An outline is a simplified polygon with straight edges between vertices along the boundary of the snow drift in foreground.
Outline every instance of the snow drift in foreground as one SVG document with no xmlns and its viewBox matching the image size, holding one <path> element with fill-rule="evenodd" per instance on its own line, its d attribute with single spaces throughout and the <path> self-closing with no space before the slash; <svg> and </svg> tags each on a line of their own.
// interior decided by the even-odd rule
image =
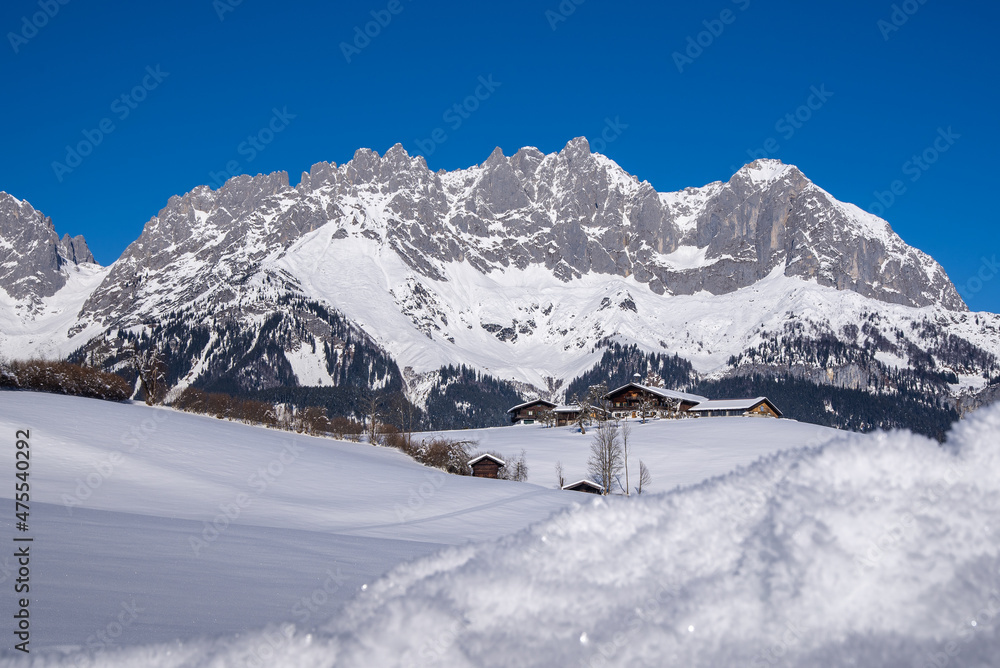
<svg viewBox="0 0 1000 668">
<path fill-rule="evenodd" d="M 816 449 L 787 452 L 697 486 L 653 497 L 626 499 L 584 499 L 584 504 L 500 541 L 455 547 L 398 568 L 355 599 L 324 632 L 307 634 L 288 625 L 241 637 L 125 649 L 91 658 L 84 654 L 0 662 L 4 666 L 411 666 L 993 666 L 1000 651 L 1000 405 L 979 411 L 955 427 L 945 446 L 905 432 L 849 436 Z"/>
</svg>

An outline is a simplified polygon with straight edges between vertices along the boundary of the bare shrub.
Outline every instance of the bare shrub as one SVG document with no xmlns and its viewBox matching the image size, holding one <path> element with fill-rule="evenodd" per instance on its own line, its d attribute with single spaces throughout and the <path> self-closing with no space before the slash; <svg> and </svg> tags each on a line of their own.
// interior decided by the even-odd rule
<svg viewBox="0 0 1000 668">
<path fill-rule="evenodd" d="M 353 441 L 356 442 L 360 440 L 361 435 L 364 431 L 364 425 L 358 421 L 345 417 L 335 417 L 330 420 L 329 429 L 330 435 L 337 439 Z"/>
<path fill-rule="evenodd" d="M 428 441 L 422 440 L 419 445 L 415 446 L 410 454 L 418 461 L 428 466 L 438 468 L 457 475 L 471 475 L 468 465 L 470 454 L 478 443 L 470 440 L 453 440 L 438 436 Z"/>
<path fill-rule="evenodd" d="M 30 360 L 7 362 L 0 372 L 0 387 L 6 387 L 116 401 L 125 401 L 131 396 L 132 390 L 128 382 L 119 376 L 92 368 L 61 361 Z"/>
</svg>

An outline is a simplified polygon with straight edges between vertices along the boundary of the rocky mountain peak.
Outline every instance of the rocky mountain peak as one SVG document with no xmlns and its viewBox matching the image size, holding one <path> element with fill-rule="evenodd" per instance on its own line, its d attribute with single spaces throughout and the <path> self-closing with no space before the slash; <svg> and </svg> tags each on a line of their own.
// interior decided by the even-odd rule
<svg viewBox="0 0 1000 668">
<path fill-rule="evenodd" d="M 33 208 L 30 203 L 19 199 L 5 192 L 0 191 L 0 285 L 13 299 L 33 301 L 53 295 L 67 283 L 67 269 L 81 263 L 94 263 L 94 258 L 82 236 L 70 237 L 67 233 L 61 241 L 51 219 Z"/>
</svg>

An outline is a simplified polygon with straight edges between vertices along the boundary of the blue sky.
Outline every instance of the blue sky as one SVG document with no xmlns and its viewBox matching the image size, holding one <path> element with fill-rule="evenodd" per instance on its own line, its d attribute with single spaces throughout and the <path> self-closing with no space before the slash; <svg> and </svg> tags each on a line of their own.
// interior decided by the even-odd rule
<svg viewBox="0 0 1000 668">
<path fill-rule="evenodd" d="M 1000 10 L 995 3 L 930 0 L 795 3 L 752 0 L 658 3 L 596 0 L 484 3 L 407 0 L 278 3 L 261 0 L 186 0 L 94 3 L 81 0 L 7 0 L 0 11 L 0 71 L 5 93 L 0 187 L 53 217 L 58 232 L 85 235 L 100 263 L 112 263 L 170 197 L 236 173 L 288 171 L 293 186 L 315 161 L 347 162 L 359 146 L 383 152 L 398 141 L 412 154 L 423 152 L 432 169 L 453 169 L 483 162 L 496 145 L 508 155 L 528 144 L 550 153 L 580 134 L 632 173 L 663 191 L 724 179 L 755 155 L 796 164 L 816 183 L 841 199 L 880 213 L 906 241 L 940 260 L 973 309 L 1000 312 L 1000 275 L 991 268 L 1000 251 L 994 161 L 1000 150 L 997 120 Z M 448 111 L 479 92 L 472 112 Z M 94 144 L 87 156 L 68 155 L 67 146 Z"/>
</svg>

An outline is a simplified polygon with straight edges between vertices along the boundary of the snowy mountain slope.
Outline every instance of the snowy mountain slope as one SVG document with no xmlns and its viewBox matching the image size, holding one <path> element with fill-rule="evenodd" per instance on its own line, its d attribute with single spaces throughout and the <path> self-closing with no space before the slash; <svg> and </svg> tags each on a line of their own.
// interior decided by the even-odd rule
<svg viewBox="0 0 1000 668">
<path fill-rule="evenodd" d="M 93 336 L 99 335 L 102 329 L 96 329 L 71 342 L 69 332 L 78 333 L 82 328 L 79 319 L 80 308 L 107 276 L 108 271 L 96 264 L 82 236 L 59 238 L 50 219 L 27 203 L 0 191 L 0 356 L 62 358 Z"/>
<path fill-rule="evenodd" d="M 62 271 L 64 283 L 54 294 L 23 299 L 15 299 L 0 287 L 0 357 L 22 359 L 37 356 L 47 359 L 62 359 L 90 338 L 102 334 L 103 328 L 84 325 L 79 321 L 79 313 L 84 303 L 105 278 L 109 270 L 94 263 L 63 266 Z"/>
<path fill-rule="evenodd" d="M 542 508 L 490 516 L 495 504 L 480 504 L 493 487 L 520 491 L 532 485 L 466 479 L 460 487 L 444 486 L 426 501 L 438 510 L 463 504 L 504 538 L 456 545 L 456 527 L 427 521 L 410 526 L 410 540 L 345 539 L 335 531 L 310 530 L 309 524 L 326 521 L 323 500 L 352 497 L 351 507 L 370 516 L 389 513 L 388 501 L 366 496 L 376 480 L 383 492 L 421 480 L 386 451 L 372 449 L 367 478 L 332 486 L 322 477 L 355 456 L 340 444 L 224 424 L 159 410 L 45 396 L 23 402 L 4 392 L 0 421 L 9 430 L 43 418 L 45 427 L 32 436 L 41 495 L 59 495 L 62 482 L 93 472 L 93 462 L 72 456 L 77 449 L 106 458 L 116 449 L 116 435 L 151 422 L 147 440 L 95 490 L 94 505 L 162 502 L 156 515 L 76 507 L 72 516 L 53 503 L 43 507 L 32 529 L 45 538 L 36 570 L 44 594 L 33 605 L 33 658 L 0 653 L 1 666 L 148 666 L 152 667 L 331 666 L 766 665 L 809 666 L 912 665 L 929 660 L 989 666 L 1000 649 L 1000 554 L 991 526 L 1000 509 L 997 479 L 1000 409 L 982 410 L 954 428 L 945 447 L 905 432 L 851 435 L 763 459 L 750 467 L 666 494 L 611 500 L 589 498 L 523 530 Z M 211 443 L 221 459 L 251 470 L 272 460 L 283 448 L 280 438 L 302 445 L 304 453 L 198 557 L 183 556 L 183 542 L 203 522 L 168 519 L 174 509 L 209 519 L 216 500 L 248 492 L 244 471 L 203 470 L 204 443 Z M 450 541 L 454 546 L 404 564 L 373 580 L 374 571 L 395 560 L 409 560 Z M 159 484 L 140 494 L 121 486 L 140 479 Z M 125 625 L 114 626 L 125 605 L 142 609 Z M 270 519 L 258 523 L 258 509 L 274 500 L 280 502 Z M 779 434 L 784 420 L 758 420 Z M 743 448 L 730 429 L 727 441 L 733 453 Z M 301 599 L 318 601 L 307 616 Z M 692 427 L 714 424 L 710 419 L 690 421 Z M 551 491 L 552 499 L 582 494 Z M 308 505 L 280 503 L 295 497 Z"/>
<path fill-rule="evenodd" d="M 114 619 L 123 599 L 146 609 L 119 644 L 162 642 L 209 633 L 231 633 L 271 623 L 303 621 L 294 604 L 326 580 L 329 568 L 345 577 L 312 622 L 326 618 L 365 584 L 397 564 L 448 546 L 505 536 L 583 499 L 576 493 L 556 491 L 550 458 L 562 457 L 569 475 L 581 475 L 590 438 L 559 430 L 520 428 L 462 432 L 462 438 L 480 438 L 483 445 L 515 453 L 526 447 L 533 485 L 458 477 L 420 466 L 394 450 L 314 438 L 144 406 L 23 392 L 1 391 L 0 426 L 7 434 L 25 428 L 31 429 L 32 533 L 43 548 L 33 569 L 40 590 L 35 641 L 41 646 L 84 644 L 86 637 Z M 782 420 L 758 421 L 746 442 L 734 446 L 727 420 L 693 420 L 636 426 L 636 452 L 654 471 L 653 491 L 697 482 L 781 449 L 825 443 L 842 432 Z M 12 448 L 1 457 L 13 469 Z"/>
<path fill-rule="evenodd" d="M 293 189 L 285 173 L 234 177 L 218 190 L 201 187 L 171 200 L 113 266 L 81 307 L 72 348 L 104 330 L 78 353 L 114 369 L 121 361 L 121 331 L 154 337 L 149 343 L 183 359 L 176 365 L 180 386 L 196 382 L 251 391 L 290 384 L 328 386 L 342 384 L 342 369 L 358 367 L 352 345 L 384 351 L 399 368 L 374 374 L 367 382 L 380 388 L 404 381 L 409 396 L 418 400 L 442 365 L 469 365 L 530 391 L 558 394 L 560 385 L 593 365 L 608 338 L 688 358 L 702 374 L 740 373 L 774 364 L 775 353 L 760 354 L 760 347 L 780 347 L 790 331 L 813 340 L 836 339 L 855 351 L 832 369 L 799 354 L 782 350 L 779 362 L 815 380 L 864 389 L 893 385 L 890 363 L 922 375 L 932 367 L 939 398 L 980 391 L 995 374 L 1000 347 L 1000 316 L 969 313 L 938 263 L 904 243 L 884 221 L 830 196 L 793 167 L 767 159 L 749 164 L 727 181 L 673 193 L 659 193 L 577 138 L 552 155 L 528 147 L 507 158 L 498 148 L 484 163 L 460 171 L 432 173 L 397 144 L 382 156 L 364 148 L 345 164 L 317 163 Z M 732 358 L 748 360 L 733 368 Z"/>
</svg>

